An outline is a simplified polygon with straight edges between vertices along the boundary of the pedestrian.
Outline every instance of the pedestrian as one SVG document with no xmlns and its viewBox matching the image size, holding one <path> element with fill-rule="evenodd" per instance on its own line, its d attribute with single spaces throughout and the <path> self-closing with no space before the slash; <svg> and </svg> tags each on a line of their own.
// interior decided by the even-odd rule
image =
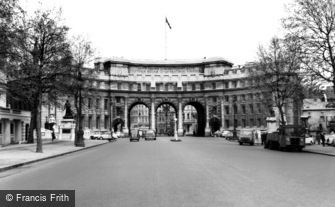
<svg viewBox="0 0 335 207">
<path fill-rule="evenodd" d="M 325 136 L 323 132 L 321 132 L 320 136 L 323 148 L 324 146 L 325 148 Z"/>
</svg>

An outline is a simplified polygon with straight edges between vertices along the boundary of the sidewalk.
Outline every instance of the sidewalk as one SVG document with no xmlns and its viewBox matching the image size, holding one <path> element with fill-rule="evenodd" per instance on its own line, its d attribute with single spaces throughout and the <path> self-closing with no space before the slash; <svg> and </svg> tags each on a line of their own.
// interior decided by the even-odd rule
<svg viewBox="0 0 335 207">
<path fill-rule="evenodd" d="M 4 147 L 0 147 L 0 172 L 28 164 L 39 161 L 55 157 L 93 147 L 108 143 L 108 140 L 85 140 L 85 147 L 75 147 L 73 141 L 62 141 L 56 140 L 52 142 L 48 140 L 43 142 L 43 153 L 36 153 L 36 143 L 32 144 L 19 144 L 11 145 Z"/>
<path fill-rule="evenodd" d="M 311 153 L 321 154 L 331 156 L 335 156 L 335 147 L 331 146 L 327 146 L 327 144 L 324 148 L 322 145 L 313 144 L 315 145 L 306 145 L 304 149 L 303 150 L 303 151 Z"/>
</svg>

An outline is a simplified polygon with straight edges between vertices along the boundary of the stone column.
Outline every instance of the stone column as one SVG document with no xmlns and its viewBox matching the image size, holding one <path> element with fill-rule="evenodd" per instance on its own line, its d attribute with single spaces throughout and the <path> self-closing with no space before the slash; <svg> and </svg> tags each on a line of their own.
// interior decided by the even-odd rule
<svg viewBox="0 0 335 207">
<path fill-rule="evenodd" d="M 125 97 L 124 100 L 124 124 L 123 133 L 127 136 L 129 135 L 128 122 L 128 97 Z"/>
<path fill-rule="evenodd" d="M 22 140 L 22 125 L 20 120 L 16 120 L 15 122 L 14 120 L 14 131 L 15 129 L 14 137 L 14 141 L 17 142 L 21 142 Z"/>
<path fill-rule="evenodd" d="M 7 145 L 10 144 L 11 141 L 10 136 L 11 136 L 10 131 L 10 120 L 8 119 L 4 119 L 3 123 L 4 125 L 3 130 L 4 128 L 3 135 L 3 145 Z"/>
<path fill-rule="evenodd" d="M 221 130 L 222 130 L 225 128 L 224 123 L 225 125 L 224 116 L 224 97 L 221 97 Z"/>
<path fill-rule="evenodd" d="M 151 98 L 151 104 L 150 113 L 151 117 L 150 121 L 151 125 L 150 127 L 151 129 L 156 131 L 155 120 L 155 99 L 153 98 Z"/>
<path fill-rule="evenodd" d="M 178 135 L 181 136 L 183 135 L 183 116 L 182 101 L 180 97 L 178 100 Z"/>
<path fill-rule="evenodd" d="M 205 97 L 205 104 L 206 110 L 205 108 L 206 118 L 206 123 L 205 132 L 205 136 L 210 136 L 210 132 L 209 121 L 209 107 L 207 97 Z"/>
</svg>

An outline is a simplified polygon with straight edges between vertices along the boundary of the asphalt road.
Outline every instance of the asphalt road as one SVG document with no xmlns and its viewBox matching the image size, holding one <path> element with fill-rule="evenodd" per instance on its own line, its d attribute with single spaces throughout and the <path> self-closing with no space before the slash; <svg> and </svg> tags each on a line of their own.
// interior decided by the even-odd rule
<svg viewBox="0 0 335 207">
<path fill-rule="evenodd" d="M 160 138 L 156 141 L 143 141 L 130 143 L 128 139 L 122 139 L 99 147 L 86 150 L 65 156 L 37 163 L 0 174 L 0 189 L 76 189 L 76 206 L 81 207 L 119 206 L 132 207 L 179 207 L 242 206 L 276 206 L 295 207 L 318 206 L 322 207 L 335 206 L 335 157 L 306 153 L 273 151 L 264 149 L 260 146 L 240 146 L 236 143 L 217 138 L 183 138 L 183 142 L 170 142 L 168 138 Z"/>
</svg>

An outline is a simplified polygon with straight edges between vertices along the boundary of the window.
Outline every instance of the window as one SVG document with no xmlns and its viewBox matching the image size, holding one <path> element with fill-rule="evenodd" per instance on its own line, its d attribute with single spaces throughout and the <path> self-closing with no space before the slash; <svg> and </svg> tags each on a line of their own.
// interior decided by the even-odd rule
<svg viewBox="0 0 335 207">
<path fill-rule="evenodd" d="M 238 111 L 237 106 L 238 105 L 235 105 L 233 106 L 234 114 L 237 114 Z"/>
<path fill-rule="evenodd" d="M 100 116 L 97 116 L 96 119 L 96 128 L 99 129 L 100 129 Z"/>
<path fill-rule="evenodd" d="M 238 125 L 238 120 L 236 119 L 234 119 L 234 126 L 237 127 Z"/>
<path fill-rule="evenodd" d="M 2 134 L 2 125 L 0 121 L 0 134 Z"/>
<path fill-rule="evenodd" d="M 249 99 L 252 100 L 253 100 L 253 94 L 249 94 Z"/>
<path fill-rule="evenodd" d="M 261 111 L 261 105 L 262 104 L 258 103 L 257 104 L 258 113 L 261 113 L 262 109 Z"/>
<path fill-rule="evenodd" d="M 213 97 L 213 102 L 216 103 L 217 101 L 217 97 Z"/>
<path fill-rule="evenodd" d="M 233 81 L 233 88 L 237 88 L 237 81 Z"/>
<path fill-rule="evenodd" d="M 150 84 L 146 84 L 146 91 L 150 91 Z"/>
<path fill-rule="evenodd" d="M 92 116 L 89 116 L 88 121 L 88 128 L 91 129 L 92 127 Z"/>
<path fill-rule="evenodd" d="M 262 124 L 262 122 L 261 118 L 258 118 L 257 121 L 257 125 L 259 128 Z"/>
<path fill-rule="evenodd" d="M 104 99 L 104 110 L 108 110 L 108 99 Z"/>
<path fill-rule="evenodd" d="M 215 90 L 216 88 L 216 83 L 214 81 L 212 84 L 212 89 Z"/>
<path fill-rule="evenodd" d="M 117 89 L 120 90 L 122 89 L 122 87 L 121 83 L 117 83 Z"/>
<path fill-rule="evenodd" d="M 10 125 L 10 134 L 14 134 L 14 124 L 12 122 Z"/>
<path fill-rule="evenodd" d="M 242 105 L 242 113 L 245 114 L 246 113 L 246 109 L 245 105 Z"/>
<path fill-rule="evenodd" d="M 116 114 L 117 116 L 121 116 L 122 114 L 122 108 L 120 107 L 116 107 Z"/>
<path fill-rule="evenodd" d="M 246 99 L 245 95 L 244 94 L 242 95 L 241 96 L 242 101 L 245 101 Z"/>
<path fill-rule="evenodd" d="M 254 113 L 253 105 L 251 103 L 250 105 L 249 103 L 250 113 Z"/>
<path fill-rule="evenodd" d="M 242 79 L 240 82 L 240 85 L 241 87 L 245 87 L 245 83 Z"/>
<path fill-rule="evenodd" d="M 92 107 L 92 99 L 90 98 L 88 98 L 88 108 L 91 109 Z"/>
<path fill-rule="evenodd" d="M 229 82 L 225 82 L 225 88 L 228 89 L 229 87 Z"/>
<path fill-rule="evenodd" d="M 100 107 L 100 99 L 98 97 L 96 100 L 96 109 L 99 109 Z"/>
<path fill-rule="evenodd" d="M 141 84 L 139 82 L 137 85 L 137 90 L 139 91 L 143 90 L 141 88 Z"/>
<path fill-rule="evenodd" d="M 186 91 L 187 89 L 187 85 L 185 84 L 183 84 L 183 90 Z"/>
<path fill-rule="evenodd" d="M 200 89 L 203 90 L 204 90 L 204 84 L 202 82 L 200 85 Z"/>
<path fill-rule="evenodd" d="M 193 91 L 196 90 L 196 85 L 194 84 L 192 84 L 192 89 Z"/>
<path fill-rule="evenodd" d="M 242 127 L 246 127 L 246 120 L 244 119 L 242 119 Z"/>
<path fill-rule="evenodd" d="M 109 116 L 105 116 L 104 124 L 104 128 L 107 129 L 109 124 Z"/>
<path fill-rule="evenodd" d="M 225 106 L 225 114 L 228 115 L 229 113 L 229 106 Z"/>
<path fill-rule="evenodd" d="M 226 128 L 229 128 L 230 127 L 230 123 L 228 119 L 226 119 L 225 122 Z"/>
<path fill-rule="evenodd" d="M 225 101 L 228 102 L 229 102 L 229 96 L 225 96 Z"/>
<path fill-rule="evenodd" d="M 165 85 L 165 91 L 169 91 L 169 87 L 168 83 L 166 84 Z"/>
<path fill-rule="evenodd" d="M 250 126 L 254 126 L 254 119 L 250 119 Z"/>
</svg>

